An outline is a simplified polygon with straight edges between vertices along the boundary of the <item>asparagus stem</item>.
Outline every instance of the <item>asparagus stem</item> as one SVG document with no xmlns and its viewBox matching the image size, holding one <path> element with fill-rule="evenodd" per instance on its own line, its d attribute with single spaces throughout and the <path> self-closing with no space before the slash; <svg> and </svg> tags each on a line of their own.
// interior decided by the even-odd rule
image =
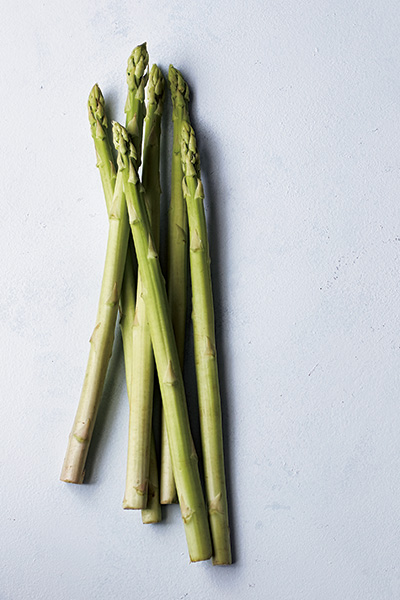
<svg viewBox="0 0 400 600">
<path fill-rule="evenodd" d="M 119 323 L 122 337 L 124 355 L 125 371 L 128 400 L 132 397 L 131 384 L 134 362 L 132 348 L 132 342 L 136 302 L 137 268 L 137 262 L 131 235 L 129 237 L 127 256 L 119 305 L 120 319 Z"/>
<path fill-rule="evenodd" d="M 189 87 L 179 71 L 170 65 L 168 74 L 173 108 L 172 116 L 173 122 L 173 147 L 171 181 L 171 196 L 168 223 L 168 264 L 167 268 L 168 280 L 168 295 L 171 311 L 171 315 L 181 368 L 183 368 L 187 296 L 188 262 L 187 239 L 187 216 L 186 205 L 182 189 L 182 182 L 183 176 L 180 152 L 182 121 L 189 121 L 188 107 L 189 97 Z M 161 502 L 165 504 L 176 502 L 176 492 L 172 469 L 166 425 L 162 417 L 161 468 Z"/>
<path fill-rule="evenodd" d="M 108 213 L 110 215 L 116 176 L 114 159 L 107 133 L 108 125 L 105 109 L 105 103 L 103 95 L 97 83 L 91 90 L 88 101 L 89 119 L 97 157 L 97 165 L 99 169 Z M 135 307 L 136 285 L 136 260 L 131 234 L 130 236 L 128 250 L 119 305 L 120 317 L 120 327 L 122 335 L 128 396 L 130 397 L 130 385 L 133 360 L 132 355 L 132 335 Z"/>
<path fill-rule="evenodd" d="M 132 374 L 130 384 L 131 392 L 129 422 L 127 468 L 125 492 L 123 503 L 124 509 L 143 509 L 147 508 L 150 459 L 152 410 L 153 406 L 154 372 L 154 361 L 150 334 L 147 322 L 141 279 L 139 272 L 132 342 L 132 359 L 137 373 Z M 128 62 L 128 81 L 129 85 L 128 102 L 132 93 L 132 89 L 135 85 L 137 90 L 134 98 L 129 101 L 133 116 L 130 121 L 127 113 L 127 126 L 134 120 L 135 138 L 132 139 L 138 153 L 141 149 L 141 145 L 143 126 L 143 118 L 145 113 L 143 80 L 147 80 L 147 73 L 143 73 L 142 65 L 144 52 L 146 67 L 148 62 L 148 56 L 144 45 L 134 50 Z M 146 148 L 149 143 L 148 127 L 153 128 L 155 122 L 161 118 L 164 92 L 162 74 L 156 66 L 152 69 L 150 79 L 149 96 L 151 101 L 149 105 L 149 114 L 146 120 Z M 155 163 L 154 159 L 150 168 L 155 168 L 155 174 L 159 169 L 159 154 Z M 143 169 L 149 170 L 149 164 L 143 164 Z M 157 205 L 157 198 L 153 198 L 149 195 L 147 199 L 152 199 Z M 160 197 L 159 186 L 158 186 L 158 205 Z M 148 163 L 148 153 L 146 149 L 146 162 Z M 140 160 L 136 160 L 135 167 L 139 164 Z M 156 94 L 156 87 L 161 92 Z M 160 122 L 158 127 L 160 131 Z"/>
<path fill-rule="evenodd" d="M 119 153 L 119 163 L 124 166 L 122 174 L 130 224 L 142 279 L 148 319 L 170 443 L 174 474 L 183 518 L 190 557 L 192 561 L 206 560 L 212 555 L 211 542 L 205 504 L 202 492 L 198 466 L 198 460 L 191 435 L 182 376 L 171 320 L 165 285 L 152 235 L 147 211 L 140 193 L 140 184 L 136 168 L 129 154 L 130 149 L 129 136 L 123 127 L 116 123 L 113 127 L 114 143 Z"/>
<path fill-rule="evenodd" d="M 190 260 L 192 288 L 192 316 L 194 332 L 194 344 L 202 445 L 205 475 L 206 492 L 213 545 L 213 564 L 228 564 L 232 563 L 223 452 L 221 408 L 215 339 L 214 314 L 208 240 L 203 202 L 204 196 L 200 175 L 200 168 L 194 131 L 188 123 L 182 125 L 182 143 L 181 147 L 182 165 L 185 176 L 183 183 L 183 189 L 187 204 L 189 225 L 190 245 Z"/>
<path fill-rule="evenodd" d="M 72 428 L 61 474 L 61 480 L 73 483 L 83 483 L 85 464 L 104 384 L 107 369 L 112 350 L 115 326 L 126 258 L 129 234 L 129 224 L 122 185 L 123 165 L 121 169 L 117 176 L 109 221 L 109 231 L 105 263 L 96 323 L 93 333 L 90 340 L 91 346 L 83 387 L 74 423 Z"/>
<path fill-rule="evenodd" d="M 154 376 L 154 363 L 152 352 L 151 340 L 146 321 L 141 320 L 145 312 L 144 301 L 142 295 L 142 282 L 139 275 L 135 315 L 132 340 L 132 357 L 135 370 L 132 374 L 130 383 L 131 395 L 129 417 L 129 427 L 126 481 L 123 503 L 123 509 L 142 509 L 147 507 L 148 486 L 150 455 L 150 446 Z"/>
</svg>

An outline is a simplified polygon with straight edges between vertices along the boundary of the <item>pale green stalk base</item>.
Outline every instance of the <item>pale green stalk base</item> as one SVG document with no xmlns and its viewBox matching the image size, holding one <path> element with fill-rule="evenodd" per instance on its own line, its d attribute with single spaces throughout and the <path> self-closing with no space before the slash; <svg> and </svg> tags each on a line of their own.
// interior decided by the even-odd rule
<svg viewBox="0 0 400 600">
<path fill-rule="evenodd" d="M 125 358 L 126 364 L 126 374 L 128 397 L 130 400 L 129 425 L 128 448 L 127 473 L 125 495 L 123 503 L 123 508 L 140 508 L 140 506 L 131 506 L 136 501 L 132 500 L 133 494 L 130 497 L 130 501 L 126 499 L 127 490 L 131 490 L 133 487 L 131 474 L 133 461 L 137 455 L 132 442 L 136 437 L 133 431 L 132 419 L 134 413 L 131 409 L 134 397 L 132 389 L 132 385 L 135 380 L 133 366 L 135 363 L 136 380 L 141 380 L 141 377 L 137 377 L 137 373 L 140 373 L 141 365 L 133 362 L 133 339 L 137 328 L 134 324 L 135 311 L 130 311 L 129 316 L 129 326 L 126 327 L 127 331 L 127 339 L 125 340 L 123 335 L 124 353 L 126 348 L 129 352 L 130 360 L 126 352 Z M 147 522 L 158 522 L 161 518 L 161 507 L 157 513 L 157 500 L 159 506 L 158 481 L 158 474 L 157 463 L 153 464 L 152 454 L 150 454 L 150 472 L 145 474 L 144 479 L 149 480 L 148 489 L 147 508 L 142 510 L 147 512 Z M 138 503 L 143 502 L 143 495 L 138 494 Z M 151 444 L 154 445 L 154 439 L 152 431 L 151 434 Z M 134 296 L 135 290 L 132 284 L 131 290 Z M 149 381 L 154 381 L 154 376 Z M 139 432 L 140 436 L 143 433 Z"/>
<path fill-rule="evenodd" d="M 194 345 L 202 446 L 207 500 L 213 547 L 213 564 L 220 565 L 232 563 L 224 464 L 221 407 L 215 338 L 214 313 L 208 240 L 203 201 L 204 194 L 199 174 L 194 171 L 199 168 L 194 135 L 193 129 L 186 125 L 183 129 L 182 158 L 186 175 L 183 187 L 187 203 L 190 241 L 190 267 L 192 287 L 192 315 L 194 334 Z"/>
<path fill-rule="evenodd" d="M 90 340 L 91 346 L 82 392 L 75 419 L 70 436 L 61 474 L 61 480 L 72 483 L 83 483 L 85 464 L 100 401 L 113 344 L 115 325 L 127 251 L 129 231 L 129 225 L 122 186 L 122 174 L 117 179 L 111 212 L 105 264 L 96 323 L 93 333 Z"/>
<path fill-rule="evenodd" d="M 182 168 L 180 150 L 182 122 L 189 120 L 188 108 L 189 98 L 189 88 L 179 71 L 170 64 L 169 77 L 173 110 L 172 116 L 173 122 L 173 147 L 171 181 L 171 196 L 168 216 L 167 261 L 168 296 L 171 312 L 171 316 L 181 367 L 183 369 L 187 299 L 188 275 L 188 250 L 187 246 L 188 230 L 186 204 L 182 190 L 183 173 Z M 161 503 L 165 504 L 176 502 L 176 492 L 170 455 L 167 431 L 165 425 L 162 427 L 161 448 Z"/>
<path fill-rule="evenodd" d="M 170 315 L 165 285 L 151 232 L 147 211 L 140 196 L 138 176 L 132 161 L 124 154 L 121 158 L 129 168 L 123 170 L 125 196 L 128 208 L 130 224 L 143 283 L 146 306 L 167 426 L 174 472 L 190 557 L 192 561 L 208 560 L 212 552 L 207 515 L 201 486 L 196 453 L 191 435 L 182 376 Z M 116 148 L 120 150 L 119 135 L 127 136 L 122 127 L 115 125 Z M 122 152 L 127 152 L 126 145 L 122 143 Z"/>
<path fill-rule="evenodd" d="M 155 445 L 154 441 L 154 437 L 152 435 L 151 447 L 149 477 L 148 496 L 148 501 L 147 508 L 141 511 L 143 524 L 151 524 L 160 522 L 162 518 L 160 501 L 159 498 L 159 482 L 157 460 Z"/>
<path fill-rule="evenodd" d="M 154 363 L 150 333 L 146 319 L 145 303 L 143 297 L 142 282 L 139 272 L 135 315 L 132 333 L 132 360 L 136 370 L 132 375 L 130 384 L 131 398 L 129 416 L 129 427 L 127 467 L 125 493 L 123 504 L 123 509 L 143 509 L 147 507 L 150 454 L 153 391 L 154 383 Z"/>
<path fill-rule="evenodd" d="M 160 504 L 172 504 L 178 502 L 174 477 L 173 473 L 172 462 L 169 446 L 167 428 L 163 410 L 162 409 L 161 418 L 161 452 L 160 499 Z"/>
</svg>

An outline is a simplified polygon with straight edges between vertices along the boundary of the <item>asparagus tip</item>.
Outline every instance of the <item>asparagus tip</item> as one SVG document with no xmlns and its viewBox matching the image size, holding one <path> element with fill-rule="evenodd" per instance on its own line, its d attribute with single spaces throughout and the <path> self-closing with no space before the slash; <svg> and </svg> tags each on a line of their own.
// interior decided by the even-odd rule
<svg viewBox="0 0 400 600">
<path fill-rule="evenodd" d="M 149 60 L 149 56 L 147 50 L 147 45 L 145 41 L 144 43 L 135 47 L 128 59 L 127 74 L 127 83 L 130 90 L 136 92 L 140 90 L 144 92 L 144 87 L 147 83 L 148 75 L 147 69 Z"/>
<path fill-rule="evenodd" d="M 199 177 L 200 171 L 200 161 L 199 154 L 197 150 L 197 144 L 194 130 L 188 122 L 184 121 L 182 122 L 181 141 L 181 156 L 183 172 L 185 176 L 192 176 Z"/>
<path fill-rule="evenodd" d="M 93 136 L 100 133 L 99 132 L 98 124 L 100 124 L 101 129 L 108 128 L 108 123 L 107 118 L 105 112 L 105 100 L 100 88 L 97 83 L 92 87 L 89 95 L 88 102 L 88 114 Z"/>
<path fill-rule="evenodd" d="M 169 66 L 168 76 L 170 87 L 171 95 L 173 103 L 180 106 L 184 106 L 188 104 L 189 100 L 189 87 L 182 74 L 182 73 L 171 64 Z"/>
<path fill-rule="evenodd" d="M 156 111 L 157 110 L 161 112 L 163 105 L 165 97 L 165 80 L 161 70 L 157 64 L 153 64 L 149 74 L 148 95 L 148 100 L 149 104 L 153 104 L 157 105 Z"/>
</svg>

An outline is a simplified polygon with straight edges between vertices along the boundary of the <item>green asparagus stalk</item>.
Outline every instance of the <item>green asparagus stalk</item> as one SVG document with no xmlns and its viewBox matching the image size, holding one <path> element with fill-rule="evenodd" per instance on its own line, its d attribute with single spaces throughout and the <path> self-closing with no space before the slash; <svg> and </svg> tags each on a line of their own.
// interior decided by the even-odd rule
<svg viewBox="0 0 400 600">
<path fill-rule="evenodd" d="M 72 483 L 82 483 L 84 478 L 85 464 L 102 393 L 107 369 L 112 350 L 115 326 L 126 258 L 129 234 L 129 224 L 123 190 L 123 164 L 120 164 L 120 171 L 117 175 L 109 220 L 109 231 L 105 263 L 96 323 L 93 333 L 90 339 L 91 347 L 82 391 L 76 415 L 70 436 L 61 474 L 61 480 Z M 131 146 L 130 151 L 132 156 L 135 149 Z"/>
<path fill-rule="evenodd" d="M 89 120 L 97 157 L 97 164 L 100 173 L 108 214 L 110 216 L 116 176 L 114 158 L 107 133 L 108 123 L 105 111 L 105 103 L 103 95 L 97 83 L 92 89 L 89 96 L 88 104 Z M 128 396 L 131 397 L 130 386 L 133 361 L 132 354 L 132 334 L 134 318 L 136 293 L 136 259 L 132 240 L 130 236 L 120 299 L 119 303 L 120 317 L 120 327 L 122 335 Z"/>
<path fill-rule="evenodd" d="M 130 406 L 128 450 L 126 486 L 123 507 L 131 509 L 143 509 L 147 508 L 152 422 L 154 371 L 154 361 L 149 326 L 148 326 L 141 278 L 139 273 L 132 349 L 133 359 L 137 372 L 131 381 L 132 399 Z M 150 75 L 148 92 L 149 98 L 145 133 L 143 157 L 143 174 L 144 196 L 152 227 L 153 235 L 157 249 L 159 244 L 160 185 L 159 172 L 161 118 L 164 100 L 164 78 L 157 65 L 153 65 Z"/>
<path fill-rule="evenodd" d="M 214 313 L 208 240 L 203 202 L 204 194 L 200 174 L 200 167 L 195 135 L 193 129 L 188 123 L 183 123 L 182 130 L 181 156 L 184 174 L 183 189 L 187 205 L 190 241 L 190 266 L 192 286 L 192 316 L 194 332 L 194 344 L 202 445 L 205 475 L 206 492 L 213 545 L 213 563 L 219 565 L 232 563 L 223 452 L 221 408 L 215 338 Z"/>
<path fill-rule="evenodd" d="M 160 226 L 160 198 L 161 194 L 160 177 L 160 143 L 162 110 L 165 97 L 165 80 L 160 70 L 154 65 L 150 73 L 151 84 L 148 89 L 149 97 L 148 113 L 146 117 L 146 124 L 143 157 L 143 166 L 142 177 L 145 190 L 146 207 L 150 207 L 151 221 L 155 244 L 159 248 Z M 162 517 L 160 502 L 159 478 L 154 435 L 152 435 L 151 442 L 148 496 L 147 508 L 142 510 L 142 522 L 146 524 L 160 522 Z M 154 120 L 150 117 L 154 112 Z"/>
<path fill-rule="evenodd" d="M 123 165 L 122 175 L 131 228 L 143 284 L 143 291 L 161 392 L 170 445 L 174 473 L 191 561 L 207 560 L 212 552 L 209 528 L 198 468 L 198 460 L 191 435 L 182 376 L 171 320 L 165 285 L 153 238 L 146 208 L 140 193 L 140 184 L 137 171 L 130 155 L 132 145 L 125 129 L 116 122 L 113 127 L 114 143 L 119 153 L 119 164 Z"/>
<path fill-rule="evenodd" d="M 168 219 L 168 263 L 167 267 L 168 281 L 168 295 L 171 311 L 171 315 L 181 367 L 183 369 L 187 297 L 188 261 L 187 236 L 187 214 L 185 200 L 183 196 L 182 185 L 183 174 L 181 162 L 180 149 L 182 122 L 189 121 L 188 107 L 189 99 L 189 88 L 181 73 L 170 64 L 168 75 L 173 106 L 172 118 L 173 122 L 173 147 L 171 181 L 171 196 Z M 161 503 L 166 504 L 176 501 L 176 492 L 172 469 L 167 432 L 165 422 L 162 417 L 161 468 Z"/>
</svg>

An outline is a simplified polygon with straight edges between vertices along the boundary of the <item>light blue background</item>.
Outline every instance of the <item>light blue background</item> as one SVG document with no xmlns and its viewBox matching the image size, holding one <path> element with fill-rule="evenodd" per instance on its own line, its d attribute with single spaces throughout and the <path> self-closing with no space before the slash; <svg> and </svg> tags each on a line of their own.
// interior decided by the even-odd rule
<svg viewBox="0 0 400 600">
<path fill-rule="evenodd" d="M 1 433 L 0 598 L 6 600 L 95 600 L 137 598 L 160 600 L 258 599 L 263 600 L 397 600 L 400 596 L 399 550 L 400 476 L 399 396 L 400 352 L 400 15 L 397 1 L 335 1 L 112 2 L 107 0 L 58 2 L 18 0 L 4 7 L 0 28 L 1 194 L 0 333 L 1 344 L 0 411 Z M 139 513 L 121 510 L 124 487 L 128 412 L 119 335 L 95 438 L 88 485 L 70 486 L 58 481 L 67 439 L 79 397 L 96 310 L 105 249 L 107 218 L 86 115 L 86 100 L 92 84 L 99 82 L 114 118 L 123 119 L 126 61 L 133 47 L 146 40 L 151 58 L 166 71 L 170 61 L 188 77 L 193 95 L 191 109 L 201 152 L 211 244 L 235 565 L 225 568 L 189 563 L 178 507 L 171 507 L 162 526 L 142 526 Z M 164 148 L 169 149 L 171 113 L 167 108 Z M 164 206 L 168 199 L 168 170 L 163 173 Z"/>
</svg>

